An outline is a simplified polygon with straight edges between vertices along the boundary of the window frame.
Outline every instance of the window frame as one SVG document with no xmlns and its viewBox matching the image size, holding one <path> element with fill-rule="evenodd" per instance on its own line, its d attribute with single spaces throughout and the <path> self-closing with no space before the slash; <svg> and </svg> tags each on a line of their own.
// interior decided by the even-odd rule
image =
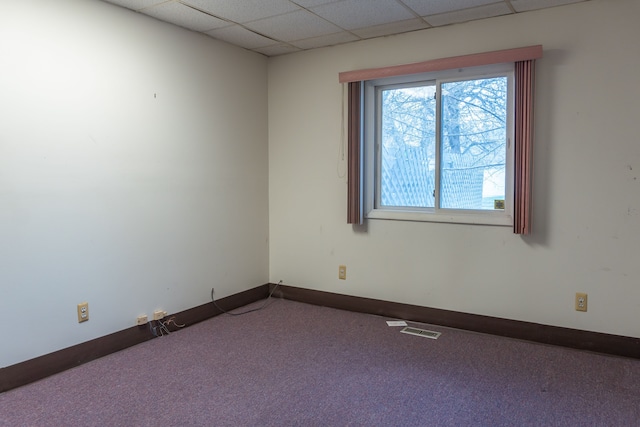
<svg viewBox="0 0 640 427">
<path fill-rule="evenodd" d="M 338 81 L 346 86 L 347 102 L 347 148 L 348 154 L 346 223 L 355 226 L 364 225 L 363 204 L 363 180 L 362 167 L 363 159 L 361 131 L 362 116 L 361 109 L 363 94 L 361 87 L 365 81 L 379 78 L 493 64 L 510 63 L 515 64 L 515 136 L 513 142 L 515 155 L 514 170 L 513 234 L 530 235 L 532 231 L 533 196 L 532 192 L 533 186 L 534 105 L 536 79 L 536 60 L 543 58 L 543 45 L 531 45 L 525 47 L 521 47 L 441 58 L 405 64 L 338 72 Z"/>
<path fill-rule="evenodd" d="M 515 132 L 514 128 L 515 118 L 515 83 L 514 63 L 502 63 L 447 70 L 442 70 L 406 75 L 400 75 L 363 81 L 362 134 L 363 166 L 363 199 L 364 217 L 368 219 L 378 219 L 435 222 L 475 224 L 502 226 L 513 226 L 514 222 L 514 167 L 515 155 L 514 144 Z M 440 208 L 441 156 L 441 84 L 451 82 L 488 78 L 507 77 L 507 102 L 505 186 L 505 208 L 501 210 L 481 210 Z M 381 91 L 390 88 L 433 83 L 436 87 L 436 148 L 435 193 L 434 208 L 380 206 L 380 183 L 381 145 L 380 140 L 381 118 Z"/>
</svg>

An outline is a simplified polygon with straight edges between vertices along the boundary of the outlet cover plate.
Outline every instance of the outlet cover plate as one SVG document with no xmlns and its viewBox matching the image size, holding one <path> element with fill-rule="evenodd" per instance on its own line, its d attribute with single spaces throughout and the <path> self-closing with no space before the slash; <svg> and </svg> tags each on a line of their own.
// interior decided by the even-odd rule
<svg viewBox="0 0 640 427">
<path fill-rule="evenodd" d="M 77 305 L 77 308 L 78 322 L 81 323 L 89 320 L 89 313 L 88 302 L 84 302 Z"/>
<path fill-rule="evenodd" d="M 575 310 L 578 311 L 586 312 L 587 310 L 587 294 L 585 293 L 576 293 L 575 298 Z"/>
</svg>

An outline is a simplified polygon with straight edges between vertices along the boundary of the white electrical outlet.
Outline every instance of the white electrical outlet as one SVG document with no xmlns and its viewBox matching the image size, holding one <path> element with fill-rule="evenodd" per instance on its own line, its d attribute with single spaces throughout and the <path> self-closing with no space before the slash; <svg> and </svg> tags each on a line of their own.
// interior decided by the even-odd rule
<svg viewBox="0 0 640 427">
<path fill-rule="evenodd" d="M 148 319 L 146 314 L 144 314 L 139 316 L 138 316 L 136 320 L 136 324 L 139 325 L 144 325 L 147 323 Z"/>
<path fill-rule="evenodd" d="M 162 310 L 157 310 L 153 312 L 153 320 L 160 320 L 164 318 L 167 314 L 167 312 Z"/>
</svg>

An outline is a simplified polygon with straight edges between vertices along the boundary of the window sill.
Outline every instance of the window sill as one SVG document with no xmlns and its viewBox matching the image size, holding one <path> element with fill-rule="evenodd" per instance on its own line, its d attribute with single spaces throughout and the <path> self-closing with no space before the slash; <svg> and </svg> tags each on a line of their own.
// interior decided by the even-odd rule
<svg viewBox="0 0 640 427">
<path fill-rule="evenodd" d="M 511 215 L 496 212 L 476 213 L 464 213 L 457 211 L 449 213 L 427 213 L 418 211 L 400 210 L 392 210 L 374 209 L 366 214 L 366 219 L 377 219 L 407 221 L 449 223 L 500 226 L 513 226 L 513 220 Z"/>
</svg>

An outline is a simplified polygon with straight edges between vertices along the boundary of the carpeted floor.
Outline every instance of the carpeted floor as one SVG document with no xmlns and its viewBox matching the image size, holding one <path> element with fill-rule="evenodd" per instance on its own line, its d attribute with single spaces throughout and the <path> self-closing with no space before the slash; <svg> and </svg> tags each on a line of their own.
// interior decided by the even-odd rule
<svg viewBox="0 0 640 427">
<path fill-rule="evenodd" d="M 443 333 L 437 340 L 402 334 L 399 327 L 388 327 L 384 318 L 274 299 L 263 310 L 236 317 L 223 315 L 122 351 L 32 384 L 0 394 L 0 426 L 420 426 L 640 426 L 640 360 L 625 359 L 432 326 L 426 328 Z M 259 302 L 236 311 L 242 311 L 263 304 Z"/>
</svg>

